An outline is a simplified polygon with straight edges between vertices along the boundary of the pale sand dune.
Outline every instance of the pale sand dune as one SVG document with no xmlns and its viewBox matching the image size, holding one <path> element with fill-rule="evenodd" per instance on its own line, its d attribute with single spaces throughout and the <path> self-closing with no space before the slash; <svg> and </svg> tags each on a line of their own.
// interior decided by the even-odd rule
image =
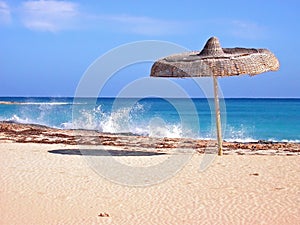
<svg viewBox="0 0 300 225">
<path fill-rule="evenodd" d="M 130 187 L 116 184 L 100 176 L 92 170 L 81 155 L 67 155 L 49 153 L 48 150 L 67 149 L 74 149 L 75 146 L 71 146 L 55 144 L 11 143 L 1 142 L 0 147 L 0 203 L 0 224 L 165 224 L 300 224 L 300 156 L 272 156 L 228 155 L 216 158 L 207 170 L 199 172 L 199 166 L 203 155 L 195 154 L 185 167 L 172 178 L 156 185 L 145 187 Z M 160 160 L 166 155 L 160 156 L 126 156 L 126 163 L 137 161 Z M 99 213 L 107 213 L 110 217 L 99 217 Z"/>
</svg>

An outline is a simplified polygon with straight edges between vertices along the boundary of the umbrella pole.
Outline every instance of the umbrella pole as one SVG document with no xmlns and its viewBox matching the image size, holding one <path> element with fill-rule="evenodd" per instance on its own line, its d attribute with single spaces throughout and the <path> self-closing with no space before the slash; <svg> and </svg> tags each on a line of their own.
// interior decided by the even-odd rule
<svg viewBox="0 0 300 225">
<path fill-rule="evenodd" d="M 221 126 L 220 109 L 219 103 L 218 90 L 218 85 L 217 76 L 213 76 L 214 90 L 214 96 L 215 108 L 216 122 L 217 132 L 218 150 L 218 155 L 222 155 L 223 154 L 222 147 L 222 135 Z"/>
</svg>

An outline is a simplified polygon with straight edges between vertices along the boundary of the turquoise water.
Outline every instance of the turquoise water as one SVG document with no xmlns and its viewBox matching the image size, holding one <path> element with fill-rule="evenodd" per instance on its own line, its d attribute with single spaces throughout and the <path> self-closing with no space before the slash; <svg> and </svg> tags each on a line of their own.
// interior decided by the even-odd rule
<svg viewBox="0 0 300 225">
<path fill-rule="evenodd" d="M 1 97 L 0 102 L 9 102 L 13 104 L 0 104 L 0 121 L 11 121 L 23 123 L 32 123 L 67 129 L 71 128 L 94 129 L 104 132 L 119 133 L 132 133 L 141 135 L 145 135 L 165 137 L 188 137 L 209 139 L 215 137 L 214 107 L 213 100 L 201 99 L 162 99 L 156 98 L 134 99 L 122 99 L 108 98 L 92 99 L 84 98 L 80 99 L 66 98 L 25 98 Z M 262 140 L 300 142 L 300 99 L 225 99 L 221 104 L 221 109 L 223 133 L 224 139 L 228 141 L 239 141 L 244 142 Z"/>
</svg>

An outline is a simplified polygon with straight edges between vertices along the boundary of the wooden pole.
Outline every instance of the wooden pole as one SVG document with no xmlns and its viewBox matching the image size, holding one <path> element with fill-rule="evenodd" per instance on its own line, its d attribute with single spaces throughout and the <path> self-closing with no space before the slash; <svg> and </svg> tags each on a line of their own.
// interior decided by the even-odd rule
<svg viewBox="0 0 300 225">
<path fill-rule="evenodd" d="M 219 103 L 218 90 L 218 84 L 217 77 L 215 76 L 213 76 L 214 90 L 214 94 L 215 108 L 216 122 L 217 132 L 218 150 L 218 155 L 222 156 L 221 155 L 223 154 L 222 145 L 222 135 L 221 126 L 220 109 Z"/>
</svg>

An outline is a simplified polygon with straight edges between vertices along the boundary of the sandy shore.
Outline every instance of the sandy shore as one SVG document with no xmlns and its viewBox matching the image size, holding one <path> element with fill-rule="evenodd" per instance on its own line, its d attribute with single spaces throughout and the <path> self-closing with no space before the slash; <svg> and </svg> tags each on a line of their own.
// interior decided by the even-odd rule
<svg viewBox="0 0 300 225">
<path fill-rule="evenodd" d="M 265 145 L 274 146 L 270 143 L 260 143 L 261 147 L 244 148 L 239 144 L 239 148 L 227 151 L 226 155 L 219 157 L 215 157 L 204 171 L 199 171 L 200 164 L 207 155 L 190 146 L 193 141 L 156 140 L 155 144 L 144 141 L 143 137 L 119 136 L 104 134 L 87 135 L 86 131 L 81 131 L 88 139 L 76 136 L 76 144 L 72 143 L 75 137 L 68 131 L 57 131 L 41 127 L 32 127 L 13 125 L 13 130 L 2 124 L 0 135 L 0 166 L 1 170 L 0 179 L 1 184 L 0 191 L 0 224 L 300 224 L 300 161 L 298 145 L 287 146 L 283 144 L 263 150 Z M 182 168 L 167 179 L 154 185 L 136 187 L 116 183 L 112 177 L 105 177 L 96 170 L 78 149 L 82 148 L 93 153 L 90 158 L 108 160 L 107 156 L 96 150 L 95 135 L 111 150 L 112 156 L 116 161 L 138 170 L 159 164 L 174 154 L 181 156 L 192 153 L 190 158 Z M 187 151 L 170 151 L 176 143 L 181 145 Z M 78 144 L 78 140 L 89 140 L 84 144 Z M 197 142 L 199 149 L 204 144 Z M 135 144 L 130 143 L 131 138 L 135 140 Z M 166 169 L 160 173 L 169 173 Z M 295 148 L 289 150 L 291 146 Z"/>
</svg>

